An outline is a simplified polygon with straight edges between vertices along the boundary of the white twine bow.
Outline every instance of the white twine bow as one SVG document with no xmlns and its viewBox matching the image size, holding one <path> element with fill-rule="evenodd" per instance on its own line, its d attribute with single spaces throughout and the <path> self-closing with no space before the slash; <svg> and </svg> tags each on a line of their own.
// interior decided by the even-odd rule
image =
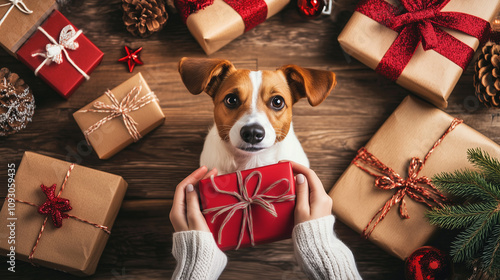
<svg viewBox="0 0 500 280">
<path fill-rule="evenodd" d="M 262 176 L 261 172 L 257 171 L 254 171 L 247 176 L 244 181 L 241 172 L 237 170 L 236 174 L 238 180 L 239 192 L 229 191 L 225 191 L 218 188 L 214 180 L 214 175 L 210 177 L 214 189 L 219 193 L 230 195 L 238 199 L 238 203 L 223 206 L 215 207 L 203 210 L 204 214 L 216 212 L 210 221 L 213 223 L 217 217 L 227 212 L 228 212 L 218 232 L 218 244 L 221 244 L 222 236 L 222 232 L 228 221 L 232 218 L 236 211 L 243 210 L 243 218 L 237 245 L 236 250 L 240 248 L 246 227 L 248 227 L 249 235 L 252 246 L 255 246 L 253 231 L 253 220 L 251 208 L 252 204 L 260 206 L 273 216 L 277 218 L 277 213 L 273 204 L 273 203 L 291 201 L 295 200 L 295 195 L 287 194 L 290 190 L 291 186 L 289 180 L 285 178 L 280 179 L 273 183 L 262 192 L 258 193 L 261 186 Z M 288 187 L 284 192 L 279 195 L 267 195 L 266 193 L 282 182 L 286 182 Z M 253 176 L 257 176 L 257 185 L 251 198 L 248 193 L 247 186 L 248 183 Z"/>
<path fill-rule="evenodd" d="M 87 80 L 90 78 L 82 69 L 78 67 L 70 57 L 66 49 L 73 50 L 78 49 L 79 45 L 75 40 L 82 34 L 82 29 L 75 33 L 75 29 L 70 25 L 66 25 L 61 31 L 59 38 L 59 43 L 41 27 L 37 28 L 53 43 L 46 45 L 46 53 L 38 53 L 32 54 L 32 57 L 37 56 L 41 56 L 46 59 L 38 66 L 34 72 L 36 76 L 40 69 L 45 65 L 55 61 L 56 64 L 60 64 L 63 62 L 63 58 L 62 53 L 64 53 L 69 63 Z"/>
<path fill-rule="evenodd" d="M 137 128 L 137 123 L 130 115 L 130 113 L 137 110 L 154 101 L 159 102 L 159 101 L 154 92 L 150 92 L 139 99 L 137 99 L 142 89 L 142 85 L 138 87 L 135 87 L 119 102 L 111 91 L 107 90 L 105 93 L 107 97 L 111 100 L 112 105 L 105 104 L 104 102 L 98 101 L 94 102 L 93 109 L 82 110 L 81 112 L 107 113 L 109 114 L 88 128 L 84 133 L 87 143 L 90 143 L 88 136 L 107 122 L 115 118 L 122 116 L 123 120 L 128 132 L 136 142 L 142 137 Z"/>
<path fill-rule="evenodd" d="M 4 21 L 13 9 L 15 7 L 21 12 L 27 14 L 32 14 L 33 12 L 32 10 L 28 9 L 23 0 L 8 0 L 8 3 L 2 4 L 1 3 L 0 7 L 11 5 L 0 21 L 0 26 L 2 25 Z"/>
</svg>

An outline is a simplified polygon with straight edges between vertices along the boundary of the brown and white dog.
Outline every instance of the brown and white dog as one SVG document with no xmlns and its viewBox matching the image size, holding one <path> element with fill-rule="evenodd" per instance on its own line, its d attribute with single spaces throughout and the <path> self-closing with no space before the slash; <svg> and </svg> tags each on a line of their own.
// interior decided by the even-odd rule
<svg viewBox="0 0 500 280">
<path fill-rule="evenodd" d="M 281 160 L 291 160 L 309 167 L 309 161 L 293 130 L 292 119 L 292 105 L 305 96 L 313 107 L 325 100 L 336 83 L 335 74 L 328 71 L 309 69 L 293 65 L 286 65 L 274 71 L 255 71 L 236 69 L 230 61 L 219 59 L 193 58 L 182 58 L 179 63 L 179 71 L 183 81 L 189 92 L 196 95 L 204 91 L 213 99 L 215 125 L 210 130 L 205 141 L 199 164 L 212 168 L 216 167 L 220 174 L 224 174 L 242 170 L 276 163 Z"/>
</svg>

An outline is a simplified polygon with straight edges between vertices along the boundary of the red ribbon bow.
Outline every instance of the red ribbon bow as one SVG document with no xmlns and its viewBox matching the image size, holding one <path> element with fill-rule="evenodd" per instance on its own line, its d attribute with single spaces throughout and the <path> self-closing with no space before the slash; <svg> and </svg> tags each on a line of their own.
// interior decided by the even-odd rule
<svg viewBox="0 0 500 280">
<path fill-rule="evenodd" d="M 383 163 L 363 147 L 358 152 L 352 163 L 367 173 L 376 178 L 374 183 L 375 187 L 385 190 L 396 190 L 392 197 L 384 204 L 372 218 L 364 229 L 362 235 L 368 239 L 375 228 L 385 217 L 394 205 L 399 204 L 399 211 L 400 217 L 406 219 L 410 218 L 406 205 L 405 197 L 407 196 L 417 202 L 422 203 L 431 208 L 435 206 L 443 207 L 443 203 L 447 202 L 447 198 L 434 186 L 429 178 L 425 176 L 419 177 L 418 175 L 422 169 L 425 163 L 435 149 L 451 131 L 464 121 L 458 119 L 454 119 L 447 130 L 435 143 L 425 157 L 423 161 L 417 157 L 413 157 L 410 161 L 408 169 L 408 177 L 405 179 L 392 169 Z M 370 169 L 375 171 L 374 173 Z"/>
<path fill-rule="evenodd" d="M 45 215 L 48 215 L 52 217 L 53 225 L 59 229 L 62 225 L 62 220 L 69 217 L 69 215 L 62 212 L 72 211 L 69 200 L 55 195 L 56 183 L 50 187 L 48 187 L 42 184 L 41 187 L 42 191 L 46 194 L 47 200 L 43 204 L 38 207 L 38 213 Z"/>
<path fill-rule="evenodd" d="M 216 212 L 211 221 L 213 223 L 217 217 L 227 212 L 228 212 L 218 232 L 218 244 L 220 244 L 222 240 L 222 232 L 228 221 L 232 218 L 236 211 L 241 210 L 243 211 L 243 219 L 236 250 L 240 248 L 243 238 L 245 230 L 248 226 L 249 235 L 252 246 L 255 246 L 253 231 L 253 220 L 251 208 L 252 204 L 260 206 L 276 218 L 277 214 L 273 203 L 291 201 L 295 200 L 295 195 L 287 195 L 291 187 L 289 180 L 285 178 L 279 179 L 264 190 L 260 191 L 262 176 L 261 172 L 257 171 L 254 171 L 247 176 L 244 181 L 240 171 L 235 172 L 238 180 L 239 192 L 221 190 L 216 184 L 213 175 L 210 177 L 212 185 L 216 192 L 233 196 L 238 199 L 238 203 L 223 206 L 215 207 L 203 210 L 203 214 L 214 212 Z M 286 182 L 288 186 L 286 190 L 279 195 L 268 195 L 267 193 L 282 182 Z M 251 197 L 248 193 L 247 186 L 250 179 L 255 176 L 257 177 L 257 185 Z"/>
<path fill-rule="evenodd" d="M 224 0 L 224 2 L 230 6 L 241 16 L 243 21 L 245 25 L 245 33 L 267 19 L 268 8 L 266 2 L 263 0 Z M 186 24 L 187 19 L 191 14 L 204 9 L 209 6 L 213 4 L 214 0 L 175 0 L 175 5 L 178 10 L 181 17 Z"/>
<path fill-rule="evenodd" d="M 374 20 L 399 33 L 399 35 L 391 46 L 378 65 L 376 71 L 396 82 L 421 42 L 425 51 L 432 49 L 464 69 L 472 58 L 474 54 L 474 49 L 442 30 L 443 27 L 462 32 L 478 39 L 482 43 L 488 38 L 491 27 L 487 21 L 478 17 L 458 12 L 445 12 L 441 11 L 451 0 L 399 0 L 403 6 L 398 8 L 382 0 L 361 0 L 356 10 Z"/>
</svg>

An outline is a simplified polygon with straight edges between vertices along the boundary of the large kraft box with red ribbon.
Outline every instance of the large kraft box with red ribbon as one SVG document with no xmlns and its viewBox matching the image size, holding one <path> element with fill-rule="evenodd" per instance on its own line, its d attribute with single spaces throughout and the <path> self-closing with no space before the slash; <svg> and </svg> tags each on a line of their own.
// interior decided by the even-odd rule
<svg viewBox="0 0 500 280">
<path fill-rule="evenodd" d="M 3 0 L 0 3 L 0 45 L 10 54 L 14 56 L 16 52 L 29 37 L 34 33 L 37 28 L 52 12 L 57 7 L 56 0 L 26 0 L 15 2 Z"/>
<path fill-rule="evenodd" d="M 294 177 L 290 163 L 286 162 L 214 177 L 202 180 L 199 184 L 200 196 L 204 215 L 208 225 L 220 249 L 224 250 L 237 249 L 280 240 L 290 238 L 294 225 L 295 187 Z"/>
<path fill-rule="evenodd" d="M 73 115 L 80 128 L 84 134 L 87 141 L 93 147 L 100 159 L 106 159 L 111 157 L 130 144 L 137 141 L 152 130 L 160 125 L 164 122 L 165 118 L 156 95 L 150 89 L 140 72 L 113 89 L 107 91 L 101 96 L 74 113 Z"/>
<path fill-rule="evenodd" d="M 68 98 L 84 81 L 89 79 L 90 73 L 99 65 L 103 58 L 103 54 L 94 44 L 63 16 L 57 9 L 49 17 L 17 52 L 18 59 L 26 65 L 64 98 Z"/>
<path fill-rule="evenodd" d="M 80 276 L 90 275 L 95 272 L 98 262 L 107 242 L 127 188 L 127 184 L 122 177 L 56 159 L 31 152 L 25 152 L 16 174 L 14 191 L 9 191 L 0 213 L 0 218 L 3 223 L 0 229 L 0 254 L 3 256 L 15 254 L 15 259 L 30 262 L 34 264 L 52 268 Z"/>
<path fill-rule="evenodd" d="M 437 207 L 447 200 L 434 189 L 431 180 L 433 176 L 442 172 L 453 172 L 458 169 L 472 168 L 467 159 L 467 150 L 479 147 L 494 157 L 500 157 L 500 146 L 465 124 L 430 104 L 415 97 L 407 97 L 387 120 L 366 145 L 359 150 L 356 157 L 329 193 L 333 200 L 333 212 L 344 223 L 388 252 L 402 259 L 406 259 L 412 252 L 426 243 L 438 228 L 429 224 L 425 214 L 432 207 Z M 424 203 L 417 203 L 418 199 L 423 199 Z"/>
<path fill-rule="evenodd" d="M 447 100 L 463 72 L 467 67 L 481 41 L 487 40 L 490 27 L 489 23 L 496 15 L 500 4 L 500 0 L 421 0 L 417 1 L 409 0 L 361 0 L 356 10 L 338 38 L 340 44 L 346 52 L 376 71 L 431 102 L 437 106 L 443 108 L 447 107 Z"/>
<path fill-rule="evenodd" d="M 182 0 L 175 0 L 175 4 L 181 16 L 192 34 L 207 54 L 212 54 L 233 40 L 277 13 L 289 3 L 289 0 L 200 0 L 196 1 Z"/>
</svg>

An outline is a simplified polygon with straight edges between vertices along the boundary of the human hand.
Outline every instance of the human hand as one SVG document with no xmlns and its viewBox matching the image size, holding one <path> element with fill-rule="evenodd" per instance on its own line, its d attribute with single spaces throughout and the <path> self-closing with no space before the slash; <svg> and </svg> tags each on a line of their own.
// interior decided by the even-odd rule
<svg viewBox="0 0 500 280">
<path fill-rule="evenodd" d="M 203 166 L 193 172 L 177 185 L 172 206 L 169 217 L 174 228 L 175 232 L 192 230 L 196 230 L 210 232 L 209 228 L 203 215 L 201 212 L 199 204 L 198 196 L 193 187 L 202 179 L 207 178 L 212 175 L 217 176 L 217 171 L 215 168 L 207 172 L 208 171 L 207 167 Z"/>
<path fill-rule="evenodd" d="M 325 191 L 322 183 L 314 171 L 304 166 L 294 162 L 291 162 L 293 171 L 296 175 L 296 203 L 294 215 L 295 225 L 307 221 L 331 215 L 332 207 L 332 200 Z"/>
</svg>

